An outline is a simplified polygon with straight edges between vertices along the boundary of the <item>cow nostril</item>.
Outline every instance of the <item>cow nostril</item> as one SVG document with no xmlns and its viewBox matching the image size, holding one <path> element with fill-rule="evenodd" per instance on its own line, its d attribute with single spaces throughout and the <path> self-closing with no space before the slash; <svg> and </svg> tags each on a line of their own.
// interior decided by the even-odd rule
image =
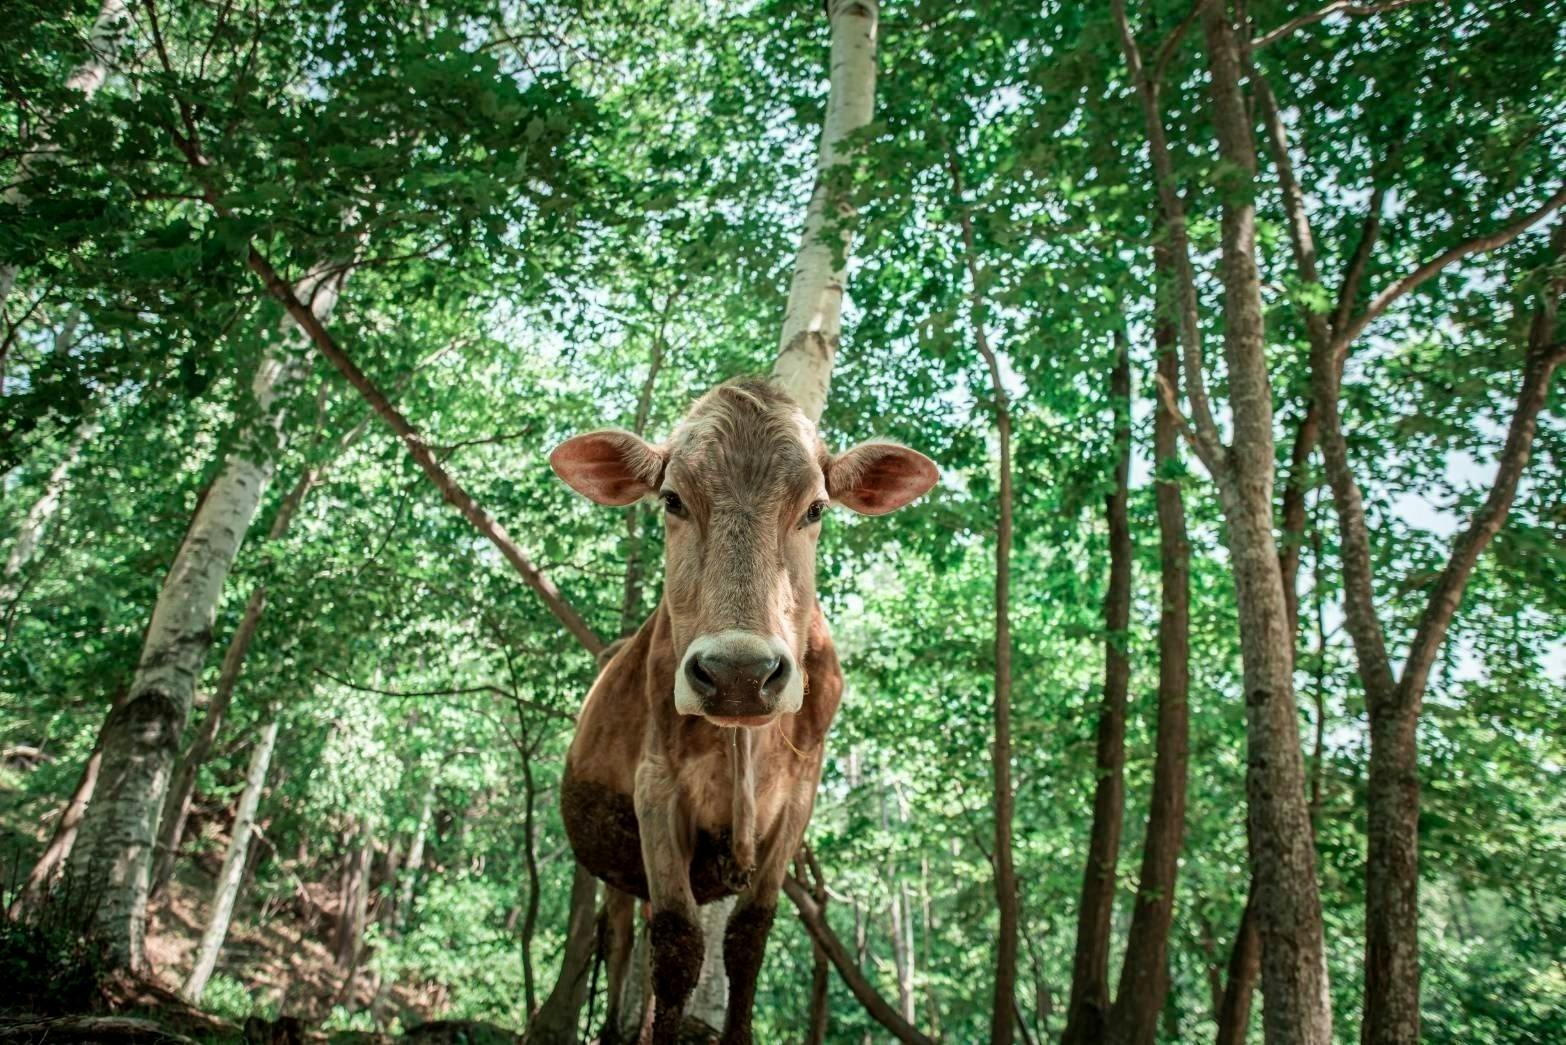
<svg viewBox="0 0 1566 1045">
<path fill-rule="evenodd" d="M 762 691 L 770 695 L 775 694 L 782 689 L 788 680 L 791 672 L 790 664 L 786 659 L 778 658 L 773 661 L 775 667 L 767 676 L 762 686 Z"/>
<path fill-rule="evenodd" d="M 699 657 L 691 657 L 687 663 L 686 668 L 687 677 L 695 690 L 699 693 L 705 695 L 711 695 L 717 691 L 717 683 L 714 677 L 701 663 Z"/>
</svg>

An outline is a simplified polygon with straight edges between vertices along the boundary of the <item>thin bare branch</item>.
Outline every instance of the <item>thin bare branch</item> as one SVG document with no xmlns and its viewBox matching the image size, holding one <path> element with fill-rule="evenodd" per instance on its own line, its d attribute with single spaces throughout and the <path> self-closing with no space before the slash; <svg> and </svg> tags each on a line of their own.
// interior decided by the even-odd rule
<svg viewBox="0 0 1566 1045">
<path fill-rule="evenodd" d="M 1335 14 L 1356 17 L 1364 17 L 1392 11 L 1424 2 L 1426 0 L 1386 0 L 1380 3 L 1358 4 L 1350 3 L 1345 0 L 1333 0 L 1323 7 L 1294 19 L 1252 40 L 1251 47 L 1260 48 L 1285 38 L 1302 28 L 1321 21 Z"/>
<path fill-rule="evenodd" d="M 1397 300 L 1457 262 L 1474 255 L 1496 249 L 1508 243 L 1547 217 L 1566 202 L 1566 186 L 1562 186 L 1542 205 L 1496 231 L 1470 239 L 1426 262 L 1384 290 L 1371 301 L 1364 312 L 1337 333 L 1335 351 L 1339 367 L 1349 347 L 1365 328 Z"/>
</svg>

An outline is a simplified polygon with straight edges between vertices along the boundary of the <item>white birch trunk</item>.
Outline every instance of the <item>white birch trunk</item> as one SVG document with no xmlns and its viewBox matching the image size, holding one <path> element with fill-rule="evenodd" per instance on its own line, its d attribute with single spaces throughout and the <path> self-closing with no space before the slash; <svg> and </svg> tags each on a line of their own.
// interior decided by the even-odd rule
<svg viewBox="0 0 1566 1045">
<path fill-rule="evenodd" d="M 84 101 L 89 99 L 102 87 L 129 27 L 128 0 L 104 0 L 88 36 L 89 57 L 73 69 L 66 82 L 67 88 L 80 92 Z M 24 188 L 35 172 L 38 160 L 52 150 L 48 143 L 50 118 L 47 114 L 33 133 L 28 152 L 23 154 L 15 180 L 5 191 L 2 198 L 6 204 L 19 207 L 27 203 Z M 17 269 L 13 264 L 0 265 L 0 307 L 4 306 L 14 285 Z"/>
<path fill-rule="evenodd" d="M 871 121 L 876 71 L 877 0 L 827 0 L 831 30 L 829 99 L 817 156 L 815 185 L 807 208 L 780 337 L 779 354 L 772 371 L 774 380 L 796 400 L 811 421 L 819 421 L 827 399 L 832 367 L 841 334 L 841 316 L 854 212 L 843 178 L 854 151 L 849 137 Z"/>
<path fill-rule="evenodd" d="M 125 702 L 111 712 L 104 729 L 104 750 L 97 790 L 85 816 L 71 863 L 84 899 L 83 927 L 102 946 L 111 965 L 137 970 L 144 968 L 144 935 L 157 823 L 201 670 L 211 645 L 216 611 L 227 576 L 272 472 L 271 456 L 255 451 L 262 425 L 280 429 L 279 393 L 290 372 L 289 357 L 300 346 L 292 343 L 266 355 L 251 386 L 258 417 L 242 434 L 201 504 L 155 603 L 136 671 Z M 302 280 L 318 315 L 325 315 L 336 301 L 337 284 L 321 284 L 323 268 Z"/>
<path fill-rule="evenodd" d="M 199 1003 L 227 934 L 243 876 L 256 814 L 279 730 L 279 717 L 274 713 L 264 729 L 251 758 L 244 791 L 241 796 L 230 842 L 214 893 L 213 908 L 198 948 L 195 964 L 182 989 L 182 994 L 193 1004 Z"/>
<path fill-rule="evenodd" d="M 685 1019 L 699 1022 L 717 1034 L 723 1030 L 728 1000 L 728 983 L 723 955 L 723 945 L 727 923 L 737 904 L 737 897 L 732 896 L 710 903 L 698 909 L 698 922 L 704 939 L 704 957 L 701 973 L 686 1008 Z"/>
<path fill-rule="evenodd" d="M 403 872 L 403 877 L 398 896 L 395 917 L 395 927 L 398 934 L 404 929 L 414 900 L 417 878 L 422 868 L 426 839 L 432 816 L 434 789 L 433 780 L 425 792 L 421 804 L 420 813 Z"/>
</svg>

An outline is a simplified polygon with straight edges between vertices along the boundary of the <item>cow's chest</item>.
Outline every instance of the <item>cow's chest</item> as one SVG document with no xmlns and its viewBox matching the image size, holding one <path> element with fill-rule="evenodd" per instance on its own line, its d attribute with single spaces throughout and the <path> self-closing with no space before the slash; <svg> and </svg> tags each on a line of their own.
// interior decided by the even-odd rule
<svg viewBox="0 0 1566 1045">
<path fill-rule="evenodd" d="M 642 855 L 640 831 L 631 795 L 596 782 L 583 780 L 568 771 L 561 787 L 561 812 L 575 856 L 590 872 L 610 886 L 643 899 L 650 899 Z M 713 756 L 705 755 L 682 762 L 676 773 L 676 793 L 693 832 L 691 839 L 690 881 L 694 899 L 701 905 L 744 890 L 749 876 L 734 860 L 731 846 L 732 790 L 726 756 L 720 752 Z M 757 782 L 757 840 L 767 840 L 781 821 L 794 780 L 773 779 Z"/>
</svg>

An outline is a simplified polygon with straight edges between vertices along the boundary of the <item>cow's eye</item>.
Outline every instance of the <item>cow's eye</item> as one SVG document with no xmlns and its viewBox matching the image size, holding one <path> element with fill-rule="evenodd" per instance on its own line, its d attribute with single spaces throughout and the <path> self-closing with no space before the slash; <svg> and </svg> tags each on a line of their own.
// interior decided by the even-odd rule
<svg viewBox="0 0 1566 1045">
<path fill-rule="evenodd" d="M 679 496 L 672 491 L 664 491 L 661 496 L 662 501 L 667 513 L 674 516 L 684 516 L 686 511 L 685 507 Z"/>
<path fill-rule="evenodd" d="M 802 525 L 807 526 L 812 525 L 820 521 L 827 506 L 826 501 L 815 501 L 807 510 Z"/>
</svg>

